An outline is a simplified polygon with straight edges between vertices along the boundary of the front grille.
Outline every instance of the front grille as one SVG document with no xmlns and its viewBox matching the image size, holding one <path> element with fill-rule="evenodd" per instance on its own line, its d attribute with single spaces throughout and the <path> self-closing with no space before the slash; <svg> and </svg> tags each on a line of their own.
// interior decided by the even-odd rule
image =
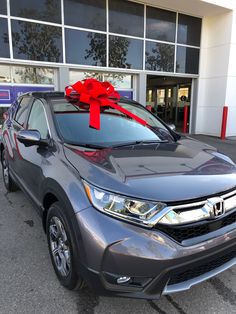
<svg viewBox="0 0 236 314">
<path fill-rule="evenodd" d="M 212 221 L 204 221 L 183 225 L 179 226 L 175 225 L 170 225 L 156 224 L 155 228 L 163 232 L 180 243 L 186 240 L 197 237 L 205 235 L 209 233 L 230 225 L 236 222 L 236 210 L 232 212 L 231 212 L 216 220 Z"/>
<path fill-rule="evenodd" d="M 168 285 L 172 285 L 184 282 L 195 278 L 214 270 L 215 269 L 222 266 L 233 259 L 236 258 L 236 248 L 232 248 L 228 253 L 218 254 L 219 255 L 212 257 L 214 258 L 209 258 L 207 262 L 201 262 L 196 266 L 192 265 L 185 267 L 183 271 L 179 271 L 178 273 L 172 274 L 169 283 L 168 281 Z"/>
</svg>

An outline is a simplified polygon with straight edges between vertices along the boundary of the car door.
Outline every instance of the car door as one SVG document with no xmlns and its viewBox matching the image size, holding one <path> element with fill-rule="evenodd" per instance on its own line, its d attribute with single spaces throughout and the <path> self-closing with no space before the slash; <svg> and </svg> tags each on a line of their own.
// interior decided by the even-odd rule
<svg viewBox="0 0 236 314">
<path fill-rule="evenodd" d="M 9 158 L 8 158 L 10 170 L 13 174 L 19 177 L 20 173 L 19 169 L 21 169 L 21 156 L 18 145 L 17 137 L 17 133 L 25 128 L 25 125 L 29 111 L 32 98 L 29 96 L 24 96 L 24 97 L 18 99 L 19 104 L 16 112 L 9 123 L 8 123 L 3 135 L 4 137 L 4 141 L 7 148 L 7 150 L 9 154 Z"/>
<path fill-rule="evenodd" d="M 48 160 L 52 154 L 49 147 L 44 147 L 36 145 L 28 147 L 21 143 L 19 143 L 19 148 L 22 158 L 22 166 L 20 170 L 20 174 L 23 181 L 28 192 L 31 196 L 36 202 L 39 198 L 39 194 L 41 185 L 45 177 L 44 170 L 48 165 Z M 31 130 L 39 130 L 42 140 L 50 139 L 50 133 L 46 113 L 43 102 L 39 99 L 34 99 L 28 118 L 26 126 L 26 129 Z"/>
</svg>

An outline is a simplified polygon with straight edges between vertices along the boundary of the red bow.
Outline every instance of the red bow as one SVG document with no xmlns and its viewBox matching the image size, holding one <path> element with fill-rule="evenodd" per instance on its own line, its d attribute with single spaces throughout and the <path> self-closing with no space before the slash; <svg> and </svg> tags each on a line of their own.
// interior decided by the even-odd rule
<svg viewBox="0 0 236 314">
<path fill-rule="evenodd" d="M 110 83 L 106 82 L 100 82 L 95 79 L 86 79 L 82 81 L 79 81 L 72 85 L 65 88 L 66 95 L 74 99 L 78 99 L 79 97 L 80 102 L 85 103 L 90 105 L 90 120 L 89 124 L 91 128 L 100 129 L 100 108 L 103 106 L 109 106 L 119 111 L 132 118 L 143 125 L 147 125 L 147 122 L 125 109 L 115 103 L 120 100 L 120 96 L 118 92 L 116 92 L 114 88 Z"/>
</svg>

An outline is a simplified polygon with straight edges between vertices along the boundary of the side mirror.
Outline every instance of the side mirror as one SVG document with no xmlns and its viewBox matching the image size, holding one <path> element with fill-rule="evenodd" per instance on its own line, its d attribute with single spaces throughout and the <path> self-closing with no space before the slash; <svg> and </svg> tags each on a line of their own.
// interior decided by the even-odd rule
<svg viewBox="0 0 236 314">
<path fill-rule="evenodd" d="M 176 131 L 176 126 L 173 124 L 168 124 L 168 126 L 172 131 Z"/>
<path fill-rule="evenodd" d="M 41 141 L 41 136 L 39 131 L 35 130 L 22 130 L 18 132 L 17 136 L 17 140 L 22 143 L 27 147 L 33 146 L 36 145 L 46 144 L 46 141 L 42 140 Z"/>
</svg>

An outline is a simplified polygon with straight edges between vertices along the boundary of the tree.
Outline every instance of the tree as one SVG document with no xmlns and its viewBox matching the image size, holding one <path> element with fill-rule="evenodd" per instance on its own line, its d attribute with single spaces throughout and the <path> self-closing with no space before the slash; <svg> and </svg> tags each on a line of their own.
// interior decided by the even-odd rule
<svg viewBox="0 0 236 314">
<path fill-rule="evenodd" d="M 126 68 L 130 68 L 131 64 L 127 62 L 127 58 L 128 50 L 130 42 L 127 38 L 116 36 L 110 36 L 109 45 L 109 67 Z M 90 40 L 89 45 L 89 49 L 86 49 L 86 53 L 85 60 L 90 58 L 94 61 L 93 65 L 99 65 L 106 66 L 106 36 L 102 34 L 95 33 L 89 32 L 88 37 Z"/>
<path fill-rule="evenodd" d="M 165 44 L 162 44 L 156 43 L 156 47 L 151 49 L 151 53 L 147 52 L 145 53 L 146 57 L 146 68 L 147 70 L 158 71 L 172 72 L 173 71 L 174 63 L 174 46 Z"/>
<path fill-rule="evenodd" d="M 15 57 L 23 55 L 27 57 L 30 60 L 44 61 L 57 62 L 61 62 L 61 52 L 60 48 L 61 36 L 61 28 L 55 27 L 53 26 L 18 20 L 19 30 L 12 32 L 12 36 L 13 48 Z M 54 5 L 56 0 L 45 0 L 45 10 L 43 10 L 40 18 L 40 13 L 33 9 L 25 9 L 21 10 L 20 16 L 36 16 L 40 19 L 45 19 L 45 16 L 51 16 L 55 15 Z M 15 21 L 12 23 L 16 23 Z"/>
</svg>

